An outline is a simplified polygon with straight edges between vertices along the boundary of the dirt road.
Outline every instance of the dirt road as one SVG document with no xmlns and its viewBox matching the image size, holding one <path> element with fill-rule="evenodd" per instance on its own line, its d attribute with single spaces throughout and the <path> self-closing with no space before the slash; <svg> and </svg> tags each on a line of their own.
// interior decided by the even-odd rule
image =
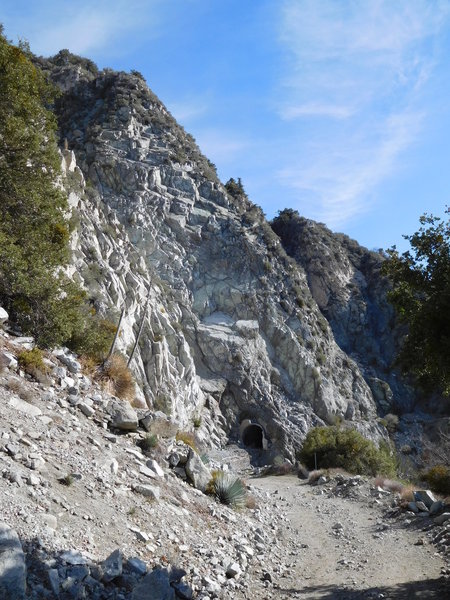
<svg viewBox="0 0 450 600">
<path fill-rule="evenodd" d="M 386 517 L 386 511 L 392 498 L 380 494 L 381 500 L 370 495 L 369 486 L 361 485 L 354 495 L 357 499 L 337 497 L 329 492 L 330 488 L 318 486 L 313 487 L 293 477 L 270 477 L 251 481 L 253 486 L 264 492 L 276 511 L 281 511 L 284 516 L 284 524 L 278 533 L 279 542 L 271 554 L 273 561 L 256 567 L 269 572 L 273 584 L 267 584 L 266 595 L 260 598 L 284 598 L 340 600 L 349 600 L 377 598 L 394 599 L 450 599 L 450 589 L 441 576 L 444 561 L 428 541 L 427 534 L 423 531 L 424 519 L 416 519 L 410 523 L 404 516 L 397 519 Z"/>
</svg>

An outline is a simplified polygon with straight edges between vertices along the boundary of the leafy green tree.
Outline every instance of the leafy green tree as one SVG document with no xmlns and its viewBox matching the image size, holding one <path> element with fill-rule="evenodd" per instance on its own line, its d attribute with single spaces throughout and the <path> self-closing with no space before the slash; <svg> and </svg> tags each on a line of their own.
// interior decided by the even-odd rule
<svg viewBox="0 0 450 600">
<path fill-rule="evenodd" d="M 393 285 L 389 298 L 401 318 L 408 326 L 408 332 L 404 340 L 399 357 L 399 362 L 407 372 L 413 373 L 426 390 L 441 390 L 446 396 L 450 396 L 450 219 L 445 220 L 426 214 L 419 218 L 421 226 L 417 232 L 410 236 L 403 236 L 410 243 L 411 249 L 400 255 L 394 246 L 387 252 L 389 257 L 382 268 L 391 280 Z M 450 214 L 448 208 L 445 213 Z"/>
<path fill-rule="evenodd" d="M 67 340 L 80 324 L 81 315 L 79 309 L 84 302 L 84 293 L 66 277 L 61 268 L 69 259 L 68 241 L 69 234 L 64 212 L 67 208 L 67 201 L 64 194 L 55 184 L 59 175 L 60 161 L 57 150 L 55 117 L 48 108 L 55 97 L 55 91 L 40 70 L 33 65 L 26 45 L 15 46 L 8 42 L 0 28 L 0 302 L 25 332 L 33 334 L 40 345 L 53 345 Z"/>
</svg>

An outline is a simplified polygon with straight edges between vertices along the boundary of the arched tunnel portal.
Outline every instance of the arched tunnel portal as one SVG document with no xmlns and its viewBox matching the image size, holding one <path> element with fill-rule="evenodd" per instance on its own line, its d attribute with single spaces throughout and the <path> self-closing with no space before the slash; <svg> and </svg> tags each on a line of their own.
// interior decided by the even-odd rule
<svg viewBox="0 0 450 600">
<path fill-rule="evenodd" d="M 256 424 L 249 424 L 243 432 L 242 437 L 243 444 L 248 447 L 262 449 L 264 436 L 263 430 L 261 426 Z"/>
<path fill-rule="evenodd" d="M 247 419 L 241 423 L 240 431 L 242 443 L 247 447 L 257 449 L 262 449 L 266 450 L 268 445 L 264 430 L 262 426 Z"/>
</svg>

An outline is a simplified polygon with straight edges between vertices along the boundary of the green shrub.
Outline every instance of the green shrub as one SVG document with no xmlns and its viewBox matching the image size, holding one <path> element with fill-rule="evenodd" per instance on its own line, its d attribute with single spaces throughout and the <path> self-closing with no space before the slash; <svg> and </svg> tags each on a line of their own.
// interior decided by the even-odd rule
<svg viewBox="0 0 450 600">
<path fill-rule="evenodd" d="M 99 318 L 92 309 L 85 309 L 84 321 L 78 330 L 74 332 L 67 345 L 78 354 L 85 356 L 99 362 L 105 359 L 110 349 L 118 325 L 106 319 Z"/>
<path fill-rule="evenodd" d="M 201 426 L 202 422 L 202 417 L 200 416 L 193 418 L 193 424 L 194 428 L 198 429 Z"/>
<path fill-rule="evenodd" d="M 430 468 L 426 472 L 422 474 L 423 479 L 428 483 L 433 491 L 445 495 L 450 495 L 450 469 L 448 466 L 440 464 Z"/>
<path fill-rule="evenodd" d="M 65 475 L 65 476 L 58 479 L 58 482 L 68 487 L 72 485 L 74 481 L 74 479 L 72 475 L 70 474 Z"/>
<path fill-rule="evenodd" d="M 379 448 L 371 441 L 366 439 L 355 429 L 344 428 L 339 425 L 312 428 L 307 434 L 300 454 L 300 458 L 310 470 L 315 467 L 315 454 L 317 459 L 317 467 L 321 469 L 340 467 L 351 473 L 376 476 L 374 475 L 381 474 L 391 476 L 396 474 L 396 460 L 387 444 L 382 441 Z"/>
<path fill-rule="evenodd" d="M 230 505 L 234 508 L 242 508 L 246 506 L 247 494 L 244 482 L 232 474 L 219 470 L 213 472 L 213 477 L 207 489 L 220 502 L 226 505 Z"/>
<path fill-rule="evenodd" d="M 42 373 L 47 373 L 48 369 L 43 360 L 43 355 L 42 351 L 38 348 L 34 348 L 30 350 L 24 350 L 18 354 L 18 358 L 17 356 L 19 366 L 26 372 L 33 375 L 38 371 Z"/>
<path fill-rule="evenodd" d="M 155 448 L 158 444 L 158 439 L 157 435 L 153 434 L 147 434 L 144 438 L 138 441 L 137 444 L 144 452 L 149 451 Z"/>
<path fill-rule="evenodd" d="M 399 417 L 396 415 L 391 413 L 387 413 L 380 421 L 381 424 L 385 426 L 389 433 L 393 433 L 397 430 L 399 421 Z"/>
</svg>

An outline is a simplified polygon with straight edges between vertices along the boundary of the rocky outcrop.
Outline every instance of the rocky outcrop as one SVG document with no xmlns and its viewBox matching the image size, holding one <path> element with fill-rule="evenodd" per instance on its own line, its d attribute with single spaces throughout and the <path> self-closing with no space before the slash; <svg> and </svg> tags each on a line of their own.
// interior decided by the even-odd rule
<svg viewBox="0 0 450 600">
<path fill-rule="evenodd" d="M 396 320 L 394 310 L 387 300 L 388 282 L 380 271 L 384 258 L 382 253 L 367 250 L 346 235 L 333 233 L 325 225 L 300 217 L 296 211 L 286 210 L 271 222 L 273 229 L 279 236 L 286 251 L 306 272 L 309 288 L 323 315 L 329 323 L 337 343 L 357 364 L 370 388 L 381 413 L 411 410 L 416 399 L 415 393 L 396 367 L 394 363 L 404 331 Z"/>
<path fill-rule="evenodd" d="M 63 91 L 57 107 L 62 136 L 70 149 L 64 152 L 63 165 L 71 210 L 73 260 L 72 273 L 88 290 L 94 307 L 111 318 L 125 308 L 120 348 L 127 356 L 143 319 L 143 333 L 131 366 L 137 378 L 140 401 L 153 410 L 163 411 L 184 426 L 201 417 L 199 436 L 213 444 L 239 435 L 239 423 L 249 417 L 263 428 L 272 458 L 281 452 L 293 458 L 295 450 L 311 425 L 333 421 L 337 416 L 351 420 L 375 439 L 382 432 L 374 422 L 377 410 L 375 400 L 356 363 L 341 350 L 310 292 L 305 271 L 289 259 L 261 213 L 243 194 L 230 195 L 218 180 L 213 167 L 139 76 L 97 70 L 81 59 L 62 53 L 53 59 L 39 62 Z"/>
<path fill-rule="evenodd" d="M 26 573 L 25 558 L 20 541 L 16 532 L 4 523 L 0 523 L 0 598 L 13 598 L 19 600 L 25 598 L 26 584 Z"/>
</svg>

